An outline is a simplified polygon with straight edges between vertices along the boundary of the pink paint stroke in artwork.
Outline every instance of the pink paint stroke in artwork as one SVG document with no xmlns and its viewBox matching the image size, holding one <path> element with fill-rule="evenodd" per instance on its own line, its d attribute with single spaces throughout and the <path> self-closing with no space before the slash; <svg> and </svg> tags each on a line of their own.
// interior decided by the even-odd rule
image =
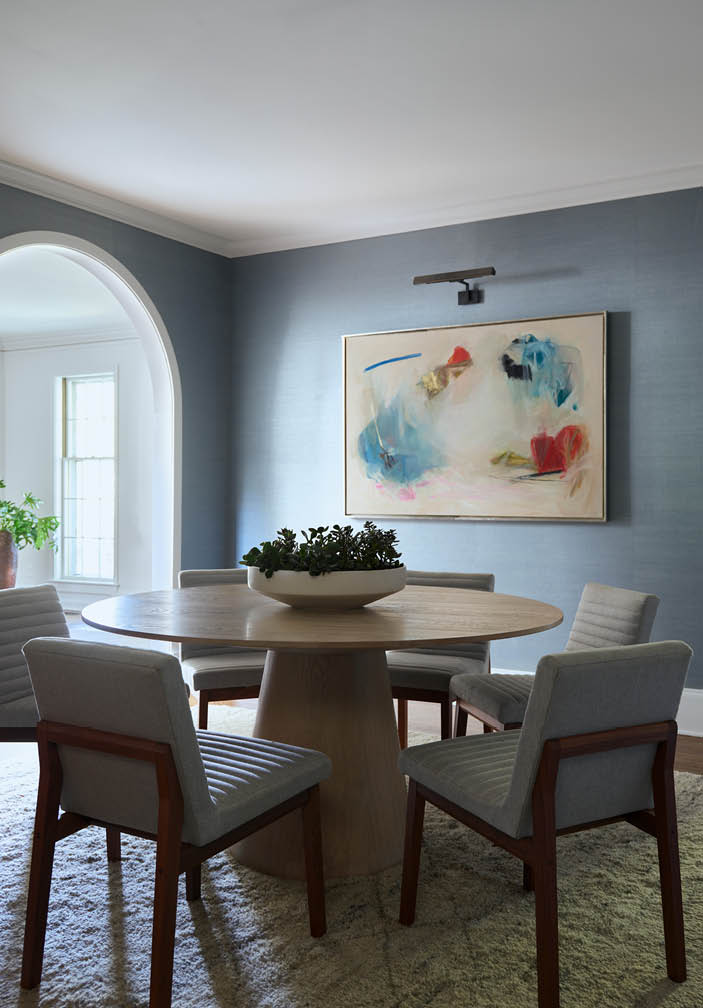
<svg viewBox="0 0 703 1008">
<path fill-rule="evenodd" d="M 399 490 L 398 495 L 399 499 L 404 500 L 414 500 L 416 496 L 412 488 L 408 487 L 404 487 Z"/>
</svg>

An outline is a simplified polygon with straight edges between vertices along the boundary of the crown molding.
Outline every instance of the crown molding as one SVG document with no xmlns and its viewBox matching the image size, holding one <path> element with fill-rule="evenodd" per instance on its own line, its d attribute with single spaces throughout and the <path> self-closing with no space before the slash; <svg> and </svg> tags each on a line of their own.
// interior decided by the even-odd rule
<svg viewBox="0 0 703 1008">
<path fill-rule="evenodd" d="M 375 228 L 342 232 L 299 231 L 278 237 L 274 236 L 230 241 L 226 244 L 226 255 L 232 259 L 253 255 L 397 234 L 483 220 L 495 219 L 699 187 L 703 186 L 703 163 L 683 167 L 568 187 L 517 194 L 510 196 L 449 205 L 410 215 L 404 215 L 380 221 Z"/>
<path fill-rule="evenodd" d="M 132 327 L 80 328 L 73 327 L 67 330 L 53 330 L 44 332 L 22 333 L 0 333 L 0 351 L 20 351 L 106 342 L 133 340 L 139 339 L 138 335 Z"/>
<path fill-rule="evenodd" d="M 284 234 L 271 234 L 239 239 L 226 239 L 165 216 L 19 166 L 0 161 L 0 182 L 24 190 L 62 202 L 191 246 L 229 258 L 235 258 L 384 236 L 496 218 L 501 218 L 703 186 L 703 164 L 697 164 L 569 187 L 514 194 L 510 196 L 449 204 L 416 213 L 380 218 L 372 227 L 327 230 L 303 228 L 291 230 Z"/>
<path fill-rule="evenodd" d="M 0 160 L 0 182 L 5 184 L 79 208 L 218 255 L 227 256 L 228 240 L 171 218 L 95 192 L 72 183 L 65 182 L 47 175 Z"/>
</svg>

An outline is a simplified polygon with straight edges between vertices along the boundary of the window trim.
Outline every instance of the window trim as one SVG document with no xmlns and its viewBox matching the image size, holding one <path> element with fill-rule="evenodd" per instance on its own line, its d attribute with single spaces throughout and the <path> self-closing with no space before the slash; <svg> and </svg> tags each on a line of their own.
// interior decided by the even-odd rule
<svg viewBox="0 0 703 1008">
<path fill-rule="evenodd" d="M 96 371 L 57 376 L 55 380 L 55 405 L 54 416 L 55 468 L 54 489 L 55 512 L 59 517 L 61 522 L 58 539 L 58 548 L 54 555 L 54 582 L 67 585 L 119 587 L 119 551 L 118 547 L 119 517 L 119 367 L 115 365 Z M 109 578 L 87 577 L 63 574 L 64 490 L 65 457 L 67 431 L 66 400 L 67 381 L 87 378 L 112 377 L 114 388 L 114 429 L 113 433 L 114 485 L 113 530 L 113 576 Z"/>
</svg>

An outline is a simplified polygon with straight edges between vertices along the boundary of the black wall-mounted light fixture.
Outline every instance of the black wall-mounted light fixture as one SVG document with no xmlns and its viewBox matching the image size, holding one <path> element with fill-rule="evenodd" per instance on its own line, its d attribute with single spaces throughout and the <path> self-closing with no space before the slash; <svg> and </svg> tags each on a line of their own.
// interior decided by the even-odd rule
<svg viewBox="0 0 703 1008">
<path fill-rule="evenodd" d="M 481 303 L 483 299 L 483 291 L 475 283 L 472 289 L 469 281 L 477 278 L 495 276 L 497 270 L 492 266 L 414 277 L 412 281 L 414 285 L 450 282 L 464 284 L 464 290 L 458 292 L 458 304 L 463 305 Z"/>
</svg>

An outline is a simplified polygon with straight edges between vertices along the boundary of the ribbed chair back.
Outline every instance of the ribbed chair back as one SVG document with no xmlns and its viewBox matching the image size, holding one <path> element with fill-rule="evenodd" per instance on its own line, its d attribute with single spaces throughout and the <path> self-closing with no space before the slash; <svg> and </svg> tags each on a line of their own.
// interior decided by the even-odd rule
<svg viewBox="0 0 703 1008">
<path fill-rule="evenodd" d="M 41 719 L 166 743 L 171 747 L 184 800 L 183 840 L 197 844 L 202 820 L 210 821 L 214 810 L 177 659 L 162 652 L 55 638 L 30 640 L 24 650 Z M 59 746 L 63 777 L 61 804 L 65 811 L 151 833 L 157 833 L 158 795 L 154 765 L 99 752 Z"/>
<path fill-rule="evenodd" d="M 656 595 L 590 582 L 584 587 L 565 650 L 569 651 L 644 643 L 650 640 L 652 628 L 660 600 Z"/>
<path fill-rule="evenodd" d="M 247 584 L 247 570 L 241 567 L 233 569 L 200 569 L 184 570 L 179 573 L 179 587 L 183 588 L 210 585 Z M 220 645 L 214 646 L 185 643 L 180 645 L 180 657 L 182 661 L 192 658 L 218 654 L 223 655 L 246 652 L 254 649 Z"/>
<path fill-rule="evenodd" d="M 520 736 L 509 790 L 503 810 L 505 832 L 518 837 L 532 834 L 532 792 L 545 740 L 672 720 L 676 718 L 692 652 L 688 645 L 675 641 L 566 652 L 545 656 L 540 660 Z M 652 768 L 656 745 L 641 745 L 566 759 L 560 765 L 556 797 L 556 829 L 623 815 L 652 806 Z"/>
<path fill-rule="evenodd" d="M 43 636 L 68 637 L 69 632 L 64 613 L 55 588 L 50 584 L 35 587 L 0 590 L 0 704 L 9 703 L 32 695 L 32 687 L 22 649 L 30 638 Z"/>
<path fill-rule="evenodd" d="M 408 570 L 407 585 L 455 588 L 488 591 L 494 591 L 495 578 L 493 574 L 474 573 L 435 572 Z M 477 643 L 445 644 L 433 648 L 406 649 L 418 653 L 438 654 L 438 652 L 476 659 L 480 661 L 487 661 L 490 647 L 490 642 L 481 642 Z"/>
</svg>

